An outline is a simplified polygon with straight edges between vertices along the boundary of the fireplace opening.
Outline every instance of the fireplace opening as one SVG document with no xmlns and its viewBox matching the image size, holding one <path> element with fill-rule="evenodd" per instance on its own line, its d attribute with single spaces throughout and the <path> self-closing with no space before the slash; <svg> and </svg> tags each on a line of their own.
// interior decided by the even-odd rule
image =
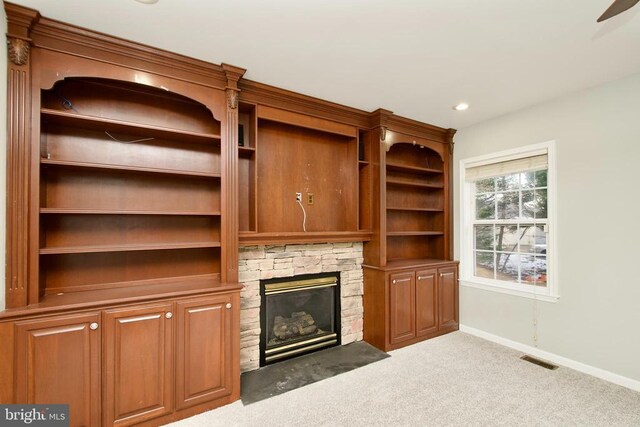
<svg viewBox="0 0 640 427">
<path fill-rule="evenodd" d="M 338 273 L 323 273 L 311 275 L 301 275 L 290 278 L 261 280 L 261 328 L 260 351 L 260 367 L 269 364 L 340 344 L 340 290 Z"/>
</svg>

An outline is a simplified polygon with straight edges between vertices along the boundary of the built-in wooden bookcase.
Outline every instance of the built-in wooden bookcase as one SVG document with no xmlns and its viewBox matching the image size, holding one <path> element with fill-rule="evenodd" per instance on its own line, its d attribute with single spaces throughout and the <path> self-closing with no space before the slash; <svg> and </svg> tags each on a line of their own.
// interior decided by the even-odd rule
<svg viewBox="0 0 640 427">
<path fill-rule="evenodd" d="M 370 158 L 371 166 L 371 221 L 373 233 L 371 240 L 364 248 L 364 340 L 385 351 L 392 350 L 458 329 L 458 300 L 457 263 L 452 259 L 451 194 L 451 153 L 453 131 L 394 117 L 388 112 L 380 110 L 374 113 L 374 126 L 363 136 L 371 145 Z"/>
<path fill-rule="evenodd" d="M 39 174 L 40 210 L 39 257 L 40 291 L 41 296 L 70 292 L 133 287 L 152 283 L 175 284 L 177 288 L 196 282 L 203 286 L 219 284 L 221 265 L 221 126 L 206 107 L 182 96 L 136 84 L 104 79 L 68 78 L 41 92 L 40 125 L 40 167 Z"/>
<path fill-rule="evenodd" d="M 7 123 L 7 227 L 6 310 L 0 311 L 0 400 L 4 403 L 34 404 L 60 401 L 69 405 L 73 425 L 164 424 L 238 400 L 240 393 L 240 286 L 238 279 L 237 221 L 238 165 L 248 178 L 252 164 L 238 161 L 236 125 L 251 109 L 238 110 L 238 82 L 245 70 L 229 65 L 211 64 L 48 19 L 30 8 L 4 3 L 7 20 Z"/>
<path fill-rule="evenodd" d="M 445 224 L 444 218 L 445 186 L 443 160 L 439 154 L 428 148 L 412 143 L 397 143 L 390 148 L 386 155 L 386 227 L 387 261 L 428 258 L 435 259 L 445 259 L 444 246 Z"/>
</svg>

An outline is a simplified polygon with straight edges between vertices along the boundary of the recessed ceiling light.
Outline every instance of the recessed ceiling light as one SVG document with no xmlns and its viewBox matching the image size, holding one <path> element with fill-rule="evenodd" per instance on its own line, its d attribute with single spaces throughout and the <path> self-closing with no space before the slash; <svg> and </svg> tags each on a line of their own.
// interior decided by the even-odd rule
<svg viewBox="0 0 640 427">
<path fill-rule="evenodd" d="M 459 111 L 464 111 L 468 109 L 469 108 L 469 104 L 465 103 L 459 103 L 453 107 L 454 110 Z"/>
<path fill-rule="evenodd" d="M 158 0 L 135 0 L 141 3 L 148 4 L 154 4 L 158 2 Z"/>
</svg>

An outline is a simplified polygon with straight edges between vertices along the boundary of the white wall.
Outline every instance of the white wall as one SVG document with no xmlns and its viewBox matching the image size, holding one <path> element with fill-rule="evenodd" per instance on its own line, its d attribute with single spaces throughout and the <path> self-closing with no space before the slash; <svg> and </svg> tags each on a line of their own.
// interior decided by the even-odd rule
<svg viewBox="0 0 640 427">
<path fill-rule="evenodd" d="M 557 143 L 558 201 L 557 215 L 559 284 L 560 300 L 556 303 L 538 302 L 538 347 L 542 350 L 640 381 L 640 73 L 622 80 L 613 82 L 463 129 L 457 133 L 455 151 L 455 177 L 461 159 L 554 139 Z M 460 297 L 460 314 L 461 324 L 533 347 L 533 322 L 534 300 L 461 286 Z M 460 206 L 456 203 L 456 234 L 459 238 Z M 460 182 L 455 178 L 455 202 L 459 200 Z M 456 238 L 455 246 L 456 256 L 460 257 L 460 241 Z"/>
<path fill-rule="evenodd" d="M 0 236 L 3 236 L 0 240 L 1 247 L 0 252 L 0 310 L 3 310 L 5 306 L 5 265 L 6 259 L 5 255 L 6 247 L 6 155 L 7 150 L 6 145 L 6 102 L 7 96 L 6 92 L 7 88 L 7 48 L 6 43 L 0 43 L 0 172 Z M 7 30 L 6 14 L 3 7 L 0 7 L 0 34 L 6 34 Z"/>
</svg>

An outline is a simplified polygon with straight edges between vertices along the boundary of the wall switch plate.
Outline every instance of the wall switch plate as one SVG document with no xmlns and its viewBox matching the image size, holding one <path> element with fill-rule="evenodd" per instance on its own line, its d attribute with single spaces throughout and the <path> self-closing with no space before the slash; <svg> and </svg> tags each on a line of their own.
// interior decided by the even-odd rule
<svg viewBox="0 0 640 427">
<path fill-rule="evenodd" d="M 314 194 L 312 193 L 307 193 L 307 202 L 310 206 L 311 205 L 314 203 Z"/>
</svg>

